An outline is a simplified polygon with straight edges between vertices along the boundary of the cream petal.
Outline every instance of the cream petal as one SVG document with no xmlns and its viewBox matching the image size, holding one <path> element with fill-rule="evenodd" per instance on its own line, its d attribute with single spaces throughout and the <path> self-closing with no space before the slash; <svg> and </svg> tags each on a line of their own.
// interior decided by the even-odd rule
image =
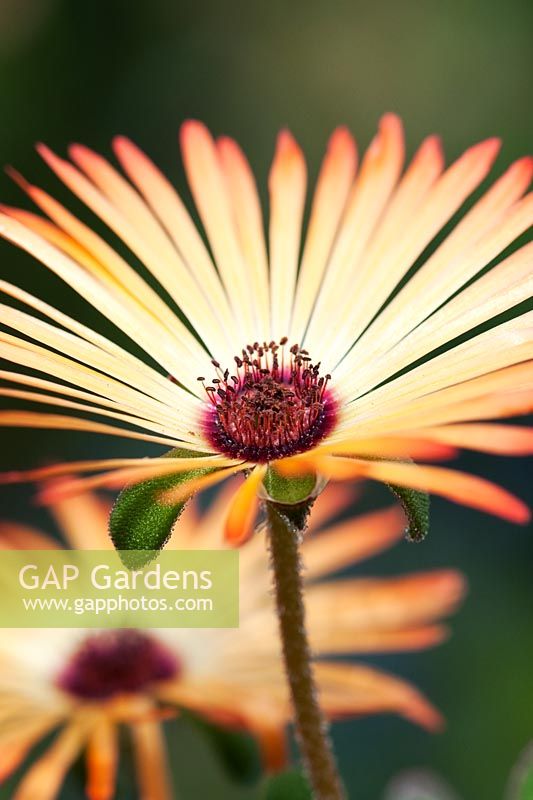
<svg viewBox="0 0 533 800">
<path fill-rule="evenodd" d="M 319 291 L 304 343 L 307 349 L 331 368 L 334 364 L 328 360 L 328 352 L 324 345 L 324 330 L 328 329 L 340 298 L 349 293 L 361 258 L 390 198 L 400 174 L 404 157 L 403 129 L 399 118 L 392 114 L 387 114 L 381 119 L 378 133 L 366 152 L 352 191 L 327 269 Z"/>
<path fill-rule="evenodd" d="M 173 408 L 168 402 L 164 403 L 91 368 L 27 341 L 0 332 L 0 354 L 2 358 L 24 367 L 30 368 L 42 373 L 49 374 L 76 386 L 81 386 L 95 393 L 95 404 L 100 401 L 99 395 L 116 403 L 120 407 L 135 415 L 142 414 L 147 420 L 169 424 L 175 433 L 180 433 L 186 427 L 198 428 L 198 413 L 201 407 L 197 401 L 185 395 L 182 409 L 177 400 Z M 178 412 L 182 418 L 180 423 Z"/>
<path fill-rule="evenodd" d="M 135 144 L 125 137 L 120 136 L 113 139 L 113 148 L 124 170 L 143 195 L 164 226 L 169 236 L 201 289 L 207 290 L 215 314 L 221 321 L 234 348 L 238 337 L 238 327 L 232 314 L 227 297 L 215 267 L 197 229 L 177 192 L 167 179 L 154 164 Z"/>
<path fill-rule="evenodd" d="M 380 358 L 375 358 L 369 367 L 362 367 L 356 391 L 363 392 L 382 381 L 385 373 L 390 376 L 434 350 L 530 298 L 533 294 L 533 242 L 514 253 L 460 293 L 417 327 Z M 533 201 L 530 205 L 531 220 L 533 224 Z"/>
<path fill-rule="evenodd" d="M 433 188 L 444 167 L 444 156 L 439 138 L 433 135 L 424 141 L 400 181 L 367 247 L 344 295 L 337 299 L 334 315 L 328 321 L 328 326 L 333 365 L 340 360 L 375 313 L 408 266 L 417 248 L 422 249 L 423 243 L 431 238 L 432 231 L 440 226 L 441 215 L 427 214 L 426 208 L 435 192 Z M 424 214 L 426 224 L 413 231 L 414 224 Z"/>
<path fill-rule="evenodd" d="M 508 170 L 487 192 L 444 240 L 437 249 L 378 316 L 357 342 L 345 364 L 340 366 L 341 374 L 350 370 L 350 360 L 355 359 L 362 365 L 369 364 L 382 347 L 391 347 L 414 328 L 493 259 L 531 224 L 531 198 L 518 201 L 530 182 L 533 169 L 533 159 L 523 159 Z M 475 181 L 467 186 L 469 194 L 486 173 L 495 155 L 495 145 L 493 139 L 473 150 L 478 156 L 478 171 L 473 173 Z"/>
<path fill-rule="evenodd" d="M 88 412 L 110 418 L 149 430 L 166 432 L 163 426 L 154 424 L 132 416 L 99 408 L 94 405 L 82 404 L 45 394 L 0 388 L 0 396 L 25 400 L 58 407 Z M 179 447 L 184 441 L 175 437 L 165 436 L 155 436 L 151 434 L 141 433 L 124 428 L 106 426 L 106 432 L 130 438 L 166 445 L 170 447 Z M 39 420 L 41 416 L 24 417 L 20 417 L 23 427 L 33 427 L 31 420 Z M 17 425 L 17 412 L 13 412 L 4 418 L 4 424 Z M 66 424 L 69 417 L 59 417 L 54 415 L 54 421 L 62 420 L 61 425 Z M 50 425 L 45 421 L 45 427 L 54 426 L 50 419 Z M 192 443 L 189 436 L 187 442 Z M 34 424 L 37 429 L 39 424 Z"/>
<path fill-rule="evenodd" d="M 357 161 L 357 152 L 355 142 L 347 129 L 341 126 L 335 130 L 329 141 L 318 179 L 313 199 L 310 218 L 297 283 L 292 320 L 289 337 L 291 341 L 302 342 L 305 332 L 339 227 L 356 171 Z"/>
<path fill-rule="evenodd" d="M 190 120 L 182 125 L 180 137 L 183 160 L 189 184 L 206 232 L 242 338 L 241 348 L 258 337 L 257 320 L 254 311 L 254 299 L 251 281 L 244 262 L 232 213 L 227 187 L 216 146 L 206 127 L 197 121 Z"/>
<path fill-rule="evenodd" d="M 254 177 L 245 155 L 237 143 L 229 137 L 222 137 L 216 142 L 221 164 L 226 180 L 241 248 L 251 282 L 258 332 L 270 331 L 270 295 L 268 259 L 264 235 L 262 210 Z"/>
<path fill-rule="evenodd" d="M 360 424 L 409 401 L 451 386 L 529 359 L 533 358 L 533 342 L 531 334 L 533 327 L 533 312 L 529 312 L 499 325 L 439 355 L 380 387 L 352 403 L 348 412 L 344 413 L 343 425 L 346 429 L 350 422 L 358 420 Z"/>
<path fill-rule="evenodd" d="M 526 361 L 485 374 L 409 400 L 388 411 L 384 411 L 376 420 L 356 425 L 353 429 L 353 435 L 361 435 L 361 429 L 367 433 L 391 431 L 395 434 L 417 429 L 421 420 L 428 426 L 472 420 L 488 419 L 530 413 L 533 409 L 532 391 L 533 387 L 533 361 Z M 339 439 L 348 434 L 341 432 Z"/>
<path fill-rule="evenodd" d="M 159 437 L 140 432 L 131 431 L 117 426 L 113 426 L 87 419 L 77 417 L 27 411 L 11 411 L 0 411 L 0 427 L 8 427 L 79 431 L 90 432 L 168 445 L 172 447 L 180 446 L 183 442 L 176 440 Z"/>
<path fill-rule="evenodd" d="M 210 349 L 217 347 L 219 352 L 225 337 L 225 329 L 216 316 L 217 308 L 212 303 L 206 288 L 202 289 L 186 266 L 178 252 L 157 219 L 134 188 L 103 158 L 85 146 L 75 144 L 68 149 L 72 159 L 111 203 L 113 207 L 113 214 L 101 212 L 102 204 L 93 203 L 93 208 L 145 264 L 178 305 Z"/>
<path fill-rule="evenodd" d="M 297 274 L 307 179 L 307 172 L 303 153 L 288 130 L 283 130 L 278 137 L 274 158 L 269 175 L 270 217 L 269 233 L 270 267 L 271 336 L 277 341 L 288 335 Z"/>
<path fill-rule="evenodd" d="M 64 328 L 97 347 L 115 358 L 117 367 L 127 365 L 134 371 L 135 377 L 135 388 L 152 386 L 151 392 L 162 402 L 165 398 L 172 407 L 176 402 L 176 386 L 158 372 L 113 342 L 85 326 L 46 303 L 17 287 L 4 281 L 0 281 L 0 291 L 28 306 L 57 323 Z M 150 390 L 145 389 L 150 395 Z"/>
<path fill-rule="evenodd" d="M 128 302 L 124 306 L 124 294 L 118 286 L 114 290 L 98 281 L 71 258 L 22 225 L 16 220 L 4 215 L 0 215 L 0 234 L 33 255 L 53 271 L 115 324 L 122 328 L 128 336 L 137 342 L 173 375 L 194 392 L 197 391 L 196 372 L 206 361 L 206 353 L 192 338 L 183 325 L 183 338 L 180 346 L 176 345 L 176 340 L 161 335 L 154 323 L 154 319 L 138 311 Z"/>
</svg>

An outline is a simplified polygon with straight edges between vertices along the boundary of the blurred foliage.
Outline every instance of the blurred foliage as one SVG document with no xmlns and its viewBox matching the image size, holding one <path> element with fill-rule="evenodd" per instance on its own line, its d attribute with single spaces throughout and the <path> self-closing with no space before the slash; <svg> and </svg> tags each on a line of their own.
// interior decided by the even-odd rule
<svg viewBox="0 0 533 800">
<path fill-rule="evenodd" d="M 533 742 L 530 742 L 522 754 L 518 762 L 511 775 L 509 783 L 508 790 L 505 800 L 533 800 Z"/>
<path fill-rule="evenodd" d="M 307 780 L 299 772 L 293 771 L 274 777 L 269 780 L 266 788 L 261 800 L 312 800 L 312 794 Z"/>
<path fill-rule="evenodd" d="M 247 150 L 265 196 L 265 180 L 277 130 L 285 124 L 293 130 L 307 153 L 311 177 L 315 176 L 331 128 L 344 122 L 354 130 L 362 149 L 369 142 L 381 113 L 392 108 L 404 117 L 410 153 L 426 133 L 441 132 L 448 158 L 485 136 L 501 135 L 505 143 L 494 173 L 530 149 L 533 127 L 531 96 L 531 37 L 533 6 L 528 0 L 421 1 L 273 0 L 269 3 L 149 0 L 2 0 L 0 7 L 0 94 L 3 122 L 0 131 L 1 159 L 48 189 L 100 232 L 104 229 L 51 175 L 31 150 L 35 141 L 44 140 L 62 153 L 70 141 L 80 140 L 107 153 L 114 134 L 127 133 L 150 153 L 189 200 L 177 154 L 177 130 L 184 117 L 198 116 L 218 133 L 234 134 Z M 404 544 L 358 570 L 358 575 L 456 565 L 467 573 L 471 592 L 466 608 L 453 621 L 453 640 L 435 651 L 369 659 L 416 682 L 447 715 L 447 732 L 434 737 L 397 718 L 382 717 L 337 724 L 333 733 L 345 782 L 358 800 L 377 800 L 393 774 L 416 765 L 444 775 L 463 799 L 501 800 L 510 766 L 533 731 L 531 566 L 533 554 L 532 533 L 436 499 L 432 503 L 432 535 L 417 549 Z M 201 732 L 180 721 L 167 726 L 175 782 L 180 797 L 246 800 L 257 797 L 257 789 L 235 785 L 225 774 Z M 55 460 L 141 454 L 139 445 L 95 436 L 27 431 L 2 431 L 0 470 Z M 2 274 L 122 342 L 122 336 L 76 294 L 25 255 L 1 241 Z M 526 461 L 464 455 L 460 466 L 501 482 L 533 504 L 532 476 Z M 1 514 L 53 528 L 53 522 L 31 504 L 32 488 L 18 487 L 0 493 Z M 120 779 L 120 800 L 136 800 L 132 766 L 127 754 Z M 84 774 L 81 763 L 61 794 L 63 800 L 81 798 Z M 27 204 L 6 177 L 1 184 L 2 203 Z M 371 486 L 363 498 L 364 509 L 388 500 L 386 490 Z M 143 456 L 158 451 L 146 446 Z M 124 253 L 111 234 L 106 237 Z"/>
</svg>

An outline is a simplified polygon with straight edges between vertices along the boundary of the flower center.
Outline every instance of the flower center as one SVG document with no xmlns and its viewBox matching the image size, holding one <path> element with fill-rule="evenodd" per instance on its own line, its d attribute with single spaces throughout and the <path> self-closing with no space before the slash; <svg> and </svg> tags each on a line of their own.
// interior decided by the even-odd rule
<svg viewBox="0 0 533 800">
<path fill-rule="evenodd" d="M 57 683 L 60 688 L 76 697 L 88 700 L 105 700 L 114 696 L 141 692 L 157 682 L 167 680 L 180 675 L 180 666 L 178 660 L 164 645 L 144 633 L 132 630 L 116 630 L 97 633 L 86 638 L 57 679 Z"/>
<path fill-rule="evenodd" d="M 236 367 L 233 374 L 213 360 L 217 375 L 207 386 L 204 377 L 200 378 L 210 402 L 204 421 L 205 433 L 215 448 L 229 457 L 264 463 L 311 449 L 329 433 L 336 421 L 337 409 L 335 400 L 328 386 L 331 375 L 320 376 L 320 363 L 313 365 L 307 351 L 295 345 L 286 350 L 287 338 L 278 342 L 248 345 L 235 359 Z"/>
</svg>

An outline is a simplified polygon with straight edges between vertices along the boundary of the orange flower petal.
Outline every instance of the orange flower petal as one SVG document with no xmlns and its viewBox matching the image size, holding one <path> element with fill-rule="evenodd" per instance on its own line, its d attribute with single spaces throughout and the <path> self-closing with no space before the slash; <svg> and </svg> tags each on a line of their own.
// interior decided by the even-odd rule
<svg viewBox="0 0 533 800">
<path fill-rule="evenodd" d="M 334 718 L 355 715 L 393 712 L 398 713 L 410 720 L 432 731 L 440 731 L 443 726 L 442 716 L 416 689 L 406 682 L 375 669 L 361 666 L 327 662 L 318 662 L 315 667 L 321 701 L 327 713 Z"/>
<path fill-rule="evenodd" d="M 53 743 L 43 756 L 28 769 L 14 794 L 13 800 L 54 800 L 58 793 L 68 770 L 79 754 L 85 741 L 86 735 L 85 729 L 78 724 L 73 723 L 59 734 Z"/>
<path fill-rule="evenodd" d="M 117 730 L 114 724 L 107 719 L 102 721 L 90 737 L 87 752 L 87 780 L 86 793 L 89 800 L 113 800 L 115 792 L 119 754 Z"/>
<path fill-rule="evenodd" d="M 240 546 L 251 536 L 259 502 L 258 490 L 266 472 L 266 465 L 255 468 L 236 492 L 227 516 L 225 526 L 225 538 L 228 543 L 234 546 Z"/>
<path fill-rule="evenodd" d="M 414 436 L 424 436 L 431 440 L 455 446 L 484 452 L 508 455 L 533 455 L 533 428 L 521 426 L 490 424 L 481 424 L 457 424 L 441 427 L 428 428 L 418 431 L 413 431 Z"/>
<path fill-rule="evenodd" d="M 160 501 L 169 504 L 180 502 L 186 499 L 192 494 L 198 492 L 223 481 L 232 475 L 250 466 L 244 462 L 236 466 L 223 468 L 207 475 L 198 478 L 194 478 L 173 489 L 161 494 Z"/>
<path fill-rule="evenodd" d="M 305 567 L 305 575 L 310 580 L 339 570 L 350 564 L 357 563 L 381 552 L 403 537 L 406 523 L 404 515 L 399 508 L 393 507 L 389 509 L 373 512 L 341 522 L 316 535 L 303 538 L 302 555 Z"/>
<path fill-rule="evenodd" d="M 52 505 L 50 509 L 69 546 L 75 549 L 105 550 L 113 547 L 108 531 L 108 525 L 111 503 L 103 500 L 90 492 L 73 497 L 63 499 Z M 56 484 L 59 488 L 63 481 L 59 479 Z"/>
<path fill-rule="evenodd" d="M 173 474 L 197 468 L 215 468 L 234 465 L 242 462 L 237 462 L 217 456 L 208 457 L 204 458 L 196 457 L 179 459 L 166 457 L 144 458 L 127 458 L 103 459 L 60 463 L 32 470 L 0 473 L 0 484 L 8 484 L 35 481 L 43 481 L 55 477 L 93 471 L 104 468 L 109 471 L 110 480 L 115 472 L 120 472 L 120 479 L 125 475 L 131 474 L 133 480 L 140 473 L 148 478 L 169 474 Z"/>
<path fill-rule="evenodd" d="M 440 467 L 389 462 L 369 461 L 331 457 L 320 459 L 320 468 L 329 477 L 344 480 L 349 479 L 353 476 L 362 476 L 398 485 L 435 493 L 455 502 L 490 513 L 513 522 L 524 524 L 529 521 L 531 514 L 527 506 L 519 499 L 501 487 L 480 477 Z"/>
<path fill-rule="evenodd" d="M 42 550 L 50 550 L 59 548 L 58 544 L 51 538 L 31 527 L 16 523 L 0 522 L 0 549 Z"/>
<path fill-rule="evenodd" d="M 244 723 L 246 728 L 258 742 L 264 767 L 269 772 L 279 772 L 286 768 L 289 761 L 289 745 L 284 714 L 280 713 L 281 709 L 274 703 L 270 702 L 266 694 L 256 692 L 250 703 L 244 705 L 241 710 L 244 715 Z"/>
<path fill-rule="evenodd" d="M 356 646 L 359 631 L 379 632 L 385 630 L 413 628 L 436 620 L 453 612 L 464 597 L 466 587 L 465 578 L 455 570 L 436 570 L 434 571 L 383 579 L 370 578 L 337 580 L 313 585 L 307 588 L 307 602 L 310 631 L 321 634 L 320 651 L 327 651 L 327 639 L 329 631 L 344 630 L 352 636 Z"/>
<path fill-rule="evenodd" d="M 407 458 L 430 460 L 441 460 L 453 458 L 457 454 L 457 450 L 444 441 L 434 441 L 422 431 L 417 435 L 406 437 L 386 436 L 382 437 L 340 440 L 331 444 L 326 443 L 318 447 L 314 452 L 321 454 L 330 453 L 340 455 L 378 456 L 384 458 L 402 457 Z M 311 457 L 311 453 L 307 453 L 303 457 Z"/>
<path fill-rule="evenodd" d="M 444 625 L 426 625 L 412 628 L 373 630 L 372 629 L 355 631 L 343 629 L 324 631 L 322 636 L 316 635 L 310 639 L 314 652 L 330 655 L 345 655 L 356 654 L 413 652 L 430 648 L 439 645 L 449 637 L 449 631 Z"/>
<path fill-rule="evenodd" d="M 157 721 L 142 721 L 130 726 L 135 752 L 135 765 L 142 797 L 151 800 L 172 800 L 174 794 L 172 789 L 164 736 L 161 726 Z"/>
</svg>

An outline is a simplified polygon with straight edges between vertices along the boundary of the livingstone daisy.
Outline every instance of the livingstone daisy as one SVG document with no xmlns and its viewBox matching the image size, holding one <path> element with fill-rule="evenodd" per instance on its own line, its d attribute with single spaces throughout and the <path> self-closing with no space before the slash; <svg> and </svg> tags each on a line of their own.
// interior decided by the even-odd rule
<svg viewBox="0 0 533 800">
<path fill-rule="evenodd" d="M 286 727 L 292 716 L 284 677 L 268 565 L 261 535 L 244 545 L 240 555 L 240 629 L 204 629 L 93 631 L 70 629 L 38 630 L 4 630 L 0 643 L 0 780 L 4 781 L 20 767 L 20 781 L 12 800 L 50 800 L 56 796 L 71 765 L 85 752 L 87 769 L 87 796 L 92 800 L 110 800 L 114 795 L 119 754 L 118 729 L 125 725 L 131 735 L 142 796 L 162 800 L 172 797 L 162 722 L 184 707 L 216 724 L 249 732 L 258 741 L 267 770 L 283 768 L 287 758 Z M 419 692 L 404 681 L 370 667 L 330 658 L 360 653 L 419 650 L 439 643 L 447 634 L 439 619 L 455 610 L 464 593 L 464 582 L 459 572 L 442 570 L 381 579 L 327 579 L 331 573 L 381 552 L 402 539 L 403 514 L 394 507 L 332 524 L 332 519 L 348 507 L 350 495 L 338 485 L 327 489 L 318 499 L 309 536 L 302 547 L 306 568 L 309 633 L 318 659 L 316 667 L 320 698 L 327 715 L 332 719 L 379 713 L 398 713 L 432 731 L 441 727 L 441 716 Z M 90 492 L 60 501 L 51 506 L 68 546 L 79 549 L 111 547 L 107 532 L 108 504 Z M 183 549 L 211 548 L 219 544 L 224 514 L 233 496 L 231 487 L 220 493 L 204 515 L 191 503 L 168 546 Z M 0 527 L 0 548 L 48 549 L 59 545 L 38 531 L 16 524 L 3 523 Z M 55 735 L 44 754 L 30 766 L 23 767 L 35 744 L 53 731 Z"/>
<path fill-rule="evenodd" d="M 181 147 L 188 181 L 207 240 L 207 247 L 178 194 L 156 166 L 127 138 L 116 137 L 112 147 L 125 175 L 86 146 L 72 145 L 66 161 L 41 144 L 37 150 L 61 181 L 118 237 L 145 267 L 146 277 L 130 266 L 111 246 L 52 197 L 12 171 L 13 176 L 46 216 L 4 206 L 0 219 L 0 233 L 38 259 L 136 343 L 150 359 L 150 364 L 20 288 L 1 281 L 0 290 L 30 310 L 2 306 L 0 335 L 0 356 L 26 371 L 1 370 L 3 395 L 71 411 L 70 415 L 4 410 L 1 425 L 81 430 L 122 436 L 192 450 L 192 458 L 110 459 L 55 466 L 52 472 L 10 476 L 14 480 L 75 471 L 99 473 L 78 481 L 77 487 L 114 486 L 197 468 L 215 470 L 165 496 L 168 501 L 242 471 L 247 476 L 228 518 L 227 536 L 238 542 L 248 533 L 267 464 L 287 474 L 315 472 L 327 479 L 369 478 L 434 493 L 517 522 L 527 521 L 529 512 L 521 501 L 486 480 L 439 466 L 410 463 L 408 459 L 432 460 L 452 456 L 458 447 L 513 456 L 533 451 L 532 430 L 486 421 L 530 412 L 533 375 L 532 311 L 523 306 L 532 293 L 533 242 L 507 253 L 533 221 L 533 196 L 526 194 L 533 172 L 532 157 L 514 162 L 457 222 L 454 216 L 487 176 L 500 147 L 497 138 L 474 145 L 446 169 L 439 138 L 427 137 L 405 169 L 403 125 L 395 114 L 386 114 L 357 171 L 356 143 L 346 128 L 338 128 L 330 139 L 304 226 L 307 177 L 303 153 L 288 130 L 280 133 L 268 182 L 270 200 L 267 248 L 259 196 L 250 167 L 238 145 L 226 136 L 215 141 L 202 123 L 188 120 L 181 129 Z M 113 424 L 86 418 L 85 414 L 111 419 Z M 455 223 L 444 237 L 441 232 L 451 219 Z"/>
</svg>

